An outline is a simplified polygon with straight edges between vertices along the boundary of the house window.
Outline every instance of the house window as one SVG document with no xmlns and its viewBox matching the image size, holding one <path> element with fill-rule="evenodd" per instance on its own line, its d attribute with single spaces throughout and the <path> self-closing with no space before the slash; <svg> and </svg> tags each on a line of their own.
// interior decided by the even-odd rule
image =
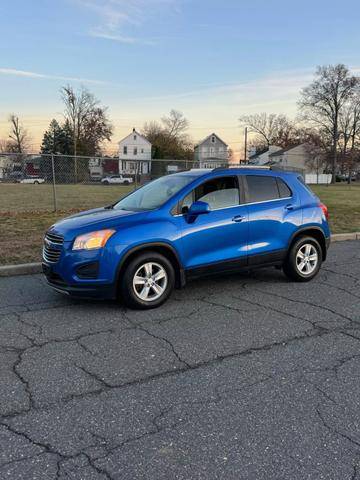
<svg viewBox="0 0 360 480">
<path fill-rule="evenodd" d="M 144 149 L 141 149 L 141 153 L 143 154 L 144 153 Z"/>
<path fill-rule="evenodd" d="M 133 154 L 136 155 L 137 155 L 138 151 L 137 147 L 134 147 Z"/>
<path fill-rule="evenodd" d="M 211 142 L 214 143 L 216 143 L 216 139 L 215 136 L 212 136 L 211 138 Z"/>
<path fill-rule="evenodd" d="M 127 155 L 127 146 L 124 146 L 123 149 L 123 154 L 126 155 Z"/>
<path fill-rule="evenodd" d="M 136 142 L 137 138 L 137 135 L 134 135 L 134 139 Z"/>
</svg>

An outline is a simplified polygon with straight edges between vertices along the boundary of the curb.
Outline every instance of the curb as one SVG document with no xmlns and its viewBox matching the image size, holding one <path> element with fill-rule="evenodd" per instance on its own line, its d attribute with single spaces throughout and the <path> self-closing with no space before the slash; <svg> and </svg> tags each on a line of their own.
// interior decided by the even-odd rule
<svg viewBox="0 0 360 480">
<path fill-rule="evenodd" d="M 0 277 L 4 277 L 22 275 L 37 274 L 42 272 L 42 263 L 26 263 L 28 264 L 10 265 L 0 266 Z M 331 242 L 337 242 L 353 240 L 360 240 L 360 232 L 355 232 L 353 233 L 349 233 L 335 234 L 331 236 Z"/>
<path fill-rule="evenodd" d="M 14 276 L 19 275 L 26 275 L 40 273 L 42 272 L 42 264 L 40 263 L 28 263 L 26 264 L 10 265 L 0 266 L 0 277 Z"/>
<path fill-rule="evenodd" d="M 352 240 L 360 240 L 360 232 L 355 232 L 353 233 L 349 233 L 335 234 L 331 236 L 331 241 L 334 242 Z"/>
</svg>

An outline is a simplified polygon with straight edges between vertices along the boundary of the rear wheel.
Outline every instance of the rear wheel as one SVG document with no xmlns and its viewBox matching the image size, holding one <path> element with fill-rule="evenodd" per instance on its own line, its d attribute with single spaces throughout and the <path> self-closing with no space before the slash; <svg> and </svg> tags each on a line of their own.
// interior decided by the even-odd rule
<svg viewBox="0 0 360 480">
<path fill-rule="evenodd" d="M 312 237 L 306 237 L 304 236 L 295 241 L 295 242 L 290 249 L 288 256 L 283 266 L 284 273 L 292 280 L 300 282 L 305 282 L 309 281 L 315 277 L 319 271 L 322 261 L 322 250 L 317 240 Z"/>
<path fill-rule="evenodd" d="M 138 256 L 129 263 L 120 281 L 120 291 L 121 297 L 126 305 L 138 309 L 147 309 L 154 308 L 165 302 L 170 295 L 175 285 L 175 274 L 173 266 L 169 260 L 164 256 L 156 252 L 147 252 Z"/>
</svg>

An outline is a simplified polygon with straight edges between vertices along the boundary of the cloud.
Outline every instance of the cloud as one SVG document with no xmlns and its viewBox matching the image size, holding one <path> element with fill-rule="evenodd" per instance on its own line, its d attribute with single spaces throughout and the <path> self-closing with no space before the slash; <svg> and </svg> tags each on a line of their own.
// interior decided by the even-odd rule
<svg viewBox="0 0 360 480">
<path fill-rule="evenodd" d="M 247 104 L 262 99 L 267 102 L 273 103 L 276 99 L 282 99 L 291 97 L 298 94 L 301 89 L 313 80 L 314 69 L 309 69 L 274 72 L 265 76 L 244 82 L 236 82 L 217 84 L 204 84 L 195 89 L 181 92 L 173 93 L 156 97 L 144 97 L 140 100 L 172 100 L 183 99 L 204 98 L 208 99 L 210 97 L 217 98 L 221 97 L 223 98 L 228 97 L 231 101 L 240 100 Z"/>
<path fill-rule="evenodd" d="M 132 33 L 138 29 L 146 23 L 147 23 L 150 17 L 158 18 L 162 13 L 171 11 L 174 13 L 179 13 L 179 0 L 75 0 L 79 5 L 96 14 L 97 22 L 88 30 L 88 35 L 126 44 L 156 45 L 156 42 L 152 39 L 145 39 Z M 127 33 L 131 28 L 131 36 Z"/>
<path fill-rule="evenodd" d="M 151 45 L 156 45 L 156 42 L 152 40 L 140 39 L 142 38 L 127 36 L 110 34 L 93 31 L 89 33 L 89 35 L 96 38 L 100 38 L 126 44 L 139 44 L 153 46 Z"/>
<path fill-rule="evenodd" d="M 83 78 L 54 75 L 45 74 L 9 68 L 0 68 L 0 75 L 7 75 L 11 76 L 24 77 L 36 79 L 45 79 L 54 80 L 71 81 L 83 83 L 95 84 L 100 85 L 108 85 L 109 82 L 99 80 Z"/>
</svg>

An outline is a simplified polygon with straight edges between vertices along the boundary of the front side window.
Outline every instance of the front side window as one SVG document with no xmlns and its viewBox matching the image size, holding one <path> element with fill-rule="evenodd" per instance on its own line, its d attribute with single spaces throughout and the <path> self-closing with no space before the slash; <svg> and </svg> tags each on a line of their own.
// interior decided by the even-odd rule
<svg viewBox="0 0 360 480">
<path fill-rule="evenodd" d="M 209 180 L 197 187 L 194 191 L 190 193 L 183 199 L 180 209 L 181 213 L 186 213 L 194 201 L 202 201 L 208 203 L 211 210 L 215 210 L 239 205 L 240 201 L 237 177 L 233 176 L 228 176 L 226 177 L 220 177 Z"/>
<path fill-rule="evenodd" d="M 278 190 L 276 178 L 271 176 L 247 175 L 246 177 L 248 189 L 248 203 L 253 203 L 279 199 L 279 190 Z"/>
<path fill-rule="evenodd" d="M 133 192 L 113 206 L 114 209 L 133 211 L 139 211 L 152 210 L 160 207 L 183 188 L 194 180 L 197 177 L 189 175 L 174 174 L 159 178 L 147 184 Z"/>
</svg>

